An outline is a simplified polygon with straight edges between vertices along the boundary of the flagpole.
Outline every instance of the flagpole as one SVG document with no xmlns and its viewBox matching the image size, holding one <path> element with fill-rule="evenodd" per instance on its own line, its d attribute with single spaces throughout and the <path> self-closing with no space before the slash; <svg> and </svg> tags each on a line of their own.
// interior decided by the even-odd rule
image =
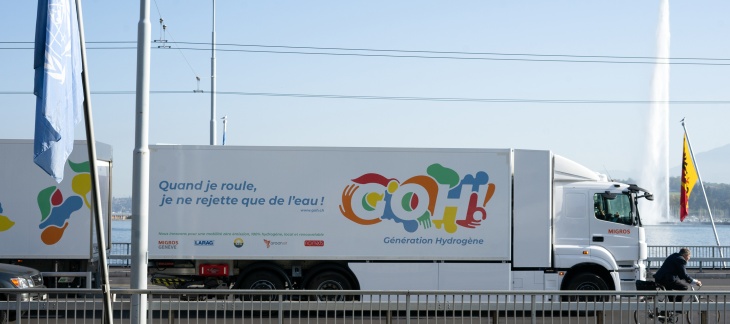
<svg viewBox="0 0 730 324">
<path fill-rule="evenodd" d="M 685 120 L 684 117 L 681 121 L 682 127 L 683 127 L 691 159 L 692 159 L 697 176 L 705 199 L 713 230 L 718 248 L 721 258 L 724 258 L 716 228 L 710 207 L 706 192 L 703 183 L 696 160 L 694 156 L 690 140 L 685 124 Z"/>
<path fill-rule="evenodd" d="M 86 135 L 90 166 L 91 186 L 93 196 L 91 203 L 96 220 L 97 243 L 101 262 L 101 271 L 102 277 L 101 288 L 103 292 L 105 323 L 113 324 L 113 312 L 109 282 L 108 267 L 106 251 L 106 242 L 103 227 L 104 223 L 101 205 L 101 199 L 97 169 L 97 159 L 91 105 L 91 98 L 88 80 L 88 75 L 82 11 L 81 0 L 75 0 L 79 33 L 80 52 L 82 67 L 82 81 L 84 96 L 84 107 Z"/>
</svg>

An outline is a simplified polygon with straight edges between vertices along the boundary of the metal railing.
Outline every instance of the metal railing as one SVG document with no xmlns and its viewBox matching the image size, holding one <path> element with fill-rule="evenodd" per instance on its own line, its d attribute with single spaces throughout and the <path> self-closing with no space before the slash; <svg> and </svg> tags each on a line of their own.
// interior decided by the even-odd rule
<svg viewBox="0 0 730 324">
<path fill-rule="evenodd" d="M 127 267 L 131 266 L 131 243 L 111 243 L 110 251 L 107 256 L 108 260 L 108 264 L 111 266 L 123 267 Z"/>
<path fill-rule="evenodd" d="M 656 269 L 661 266 L 662 262 L 670 255 L 679 251 L 680 248 L 685 247 L 689 248 L 692 254 L 690 260 L 687 265 L 688 268 L 695 268 L 701 271 L 705 269 L 728 269 L 730 266 L 730 246 L 648 246 L 647 257 L 648 267 Z"/>
<path fill-rule="evenodd" d="M 354 323 L 551 323 L 658 323 L 660 314 L 673 314 L 675 323 L 726 323 L 730 312 L 730 292 L 677 292 L 635 291 L 631 292 L 585 291 L 303 291 L 281 290 L 277 291 L 225 290 L 152 290 L 111 289 L 114 296 L 112 306 L 116 323 L 131 323 L 131 311 L 140 309 L 132 304 L 140 300 L 136 295 L 146 295 L 148 313 L 142 315 L 151 323 L 199 323 L 200 319 L 205 323 Z M 0 296 L 7 296 L 0 300 L 0 315 L 17 320 L 17 324 L 28 323 L 98 323 L 103 317 L 104 304 L 100 289 L 0 289 Z M 28 295 L 49 296 L 44 300 L 26 300 L 16 297 L 20 292 Z M 698 300 L 679 302 L 669 301 L 669 295 L 681 295 L 687 300 L 696 295 Z"/>
</svg>

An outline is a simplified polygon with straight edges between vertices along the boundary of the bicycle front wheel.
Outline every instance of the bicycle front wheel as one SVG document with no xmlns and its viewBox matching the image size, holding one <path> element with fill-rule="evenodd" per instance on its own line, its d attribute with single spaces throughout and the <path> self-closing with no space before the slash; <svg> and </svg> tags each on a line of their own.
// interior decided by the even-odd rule
<svg viewBox="0 0 730 324">
<path fill-rule="evenodd" d="M 687 323 L 721 323 L 721 315 L 719 310 L 714 311 L 698 311 L 686 312 L 686 316 L 685 318 Z"/>
</svg>

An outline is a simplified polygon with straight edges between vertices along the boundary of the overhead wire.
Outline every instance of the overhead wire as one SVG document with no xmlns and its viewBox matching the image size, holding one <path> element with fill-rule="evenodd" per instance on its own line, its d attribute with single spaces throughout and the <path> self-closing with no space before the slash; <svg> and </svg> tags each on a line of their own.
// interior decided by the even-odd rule
<svg viewBox="0 0 730 324">
<path fill-rule="evenodd" d="M 200 78 L 199 76 L 183 52 L 180 48 L 176 46 L 176 47 L 190 69 L 194 75 L 198 83 L 199 83 Z M 160 22 L 162 25 L 163 20 L 161 12 L 157 3 L 157 0 L 154 0 L 155 6 L 157 10 Z M 176 44 L 177 44 L 171 32 L 166 29 L 168 28 L 163 28 L 162 32 L 164 33 L 168 33 L 173 42 L 171 43 Z M 165 41 L 166 45 L 169 42 Z"/>
<path fill-rule="evenodd" d="M 592 63 L 615 64 L 657 64 L 680 65 L 716 66 L 725 66 L 730 65 L 730 58 L 682 57 L 675 57 L 667 58 L 643 56 L 589 55 L 561 54 L 520 53 L 441 51 L 361 48 L 323 47 L 274 45 L 222 43 L 216 43 L 216 51 L 227 52 L 261 53 L 276 54 L 316 55 L 399 58 L 418 59 L 482 60 L 491 61 L 557 62 L 564 63 Z M 102 47 L 92 46 L 87 49 L 102 50 L 136 49 L 136 46 L 128 47 L 112 46 Z M 201 51 L 207 51 L 211 48 L 203 47 L 181 47 L 176 47 L 182 54 L 182 50 Z M 172 44 L 179 44 L 209 46 L 208 42 L 178 42 L 173 40 Z M 101 42 L 86 42 L 90 44 L 116 44 L 135 43 L 121 41 L 115 42 L 99 41 Z M 240 49 L 235 47 L 262 48 L 280 48 L 286 50 L 272 50 Z M 0 49 L 32 49 L 32 47 L 0 47 Z M 0 42 L 0 44 L 28 44 L 33 42 Z M 186 57 L 185 59 L 188 65 L 193 69 Z M 234 47 L 233 49 L 220 47 Z"/>
<path fill-rule="evenodd" d="M 289 93 L 252 92 L 230 91 L 217 91 L 216 94 L 221 95 L 252 96 L 275 97 L 310 98 L 331 99 L 381 100 L 404 101 L 450 102 L 472 102 L 495 103 L 526 103 L 549 104 L 643 104 L 666 103 L 677 105 L 716 105 L 730 104 L 730 100 L 673 100 L 665 101 L 643 100 L 606 100 L 598 99 L 594 100 L 586 99 L 537 99 L 515 98 L 479 98 L 457 97 L 429 97 L 354 95 L 322 94 Z M 150 94 L 189 94 L 202 93 L 205 91 L 175 90 L 151 90 Z M 136 91 L 128 90 L 108 91 L 100 90 L 90 92 L 96 95 L 133 95 Z M 31 95 L 34 93 L 27 91 L 0 91 L 0 95 Z"/>
<path fill-rule="evenodd" d="M 645 56 L 627 56 L 605 55 L 585 55 L 563 54 L 546 54 L 524 53 L 477 52 L 451 51 L 415 50 L 391 49 L 357 48 L 329 47 L 294 46 L 284 45 L 239 44 L 230 43 L 216 43 L 216 45 L 224 46 L 243 47 L 281 48 L 292 49 L 334 50 L 343 51 L 360 51 L 383 52 L 414 53 L 451 54 L 474 55 L 516 56 L 553 57 L 584 58 L 599 58 L 622 59 L 660 59 L 683 60 L 713 60 L 730 61 L 730 58 L 701 58 L 697 57 L 693 58 L 675 57 L 665 58 Z M 179 42 L 180 44 L 199 45 L 210 45 L 209 43 L 201 42 Z"/>
<path fill-rule="evenodd" d="M 328 51 L 342 51 L 346 53 L 321 52 L 232 49 L 218 48 L 217 51 L 226 52 L 239 52 L 285 54 L 354 56 L 371 57 L 435 59 L 484 60 L 581 63 L 643 64 L 717 65 L 721 66 L 730 65 L 730 63 L 714 63 L 714 61 L 730 61 L 724 58 L 672 57 L 670 62 L 642 61 L 610 61 L 614 60 L 662 60 L 662 58 L 643 56 L 585 55 L 483 52 L 438 51 L 358 48 L 323 47 L 249 44 L 216 43 L 217 46 L 264 48 L 274 48 Z M 648 104 L 661 102 L 648 100 L 584 100 L 550 99 L 496 98 L 453 98 L 389 96 L 349 95 L 280 93 L 219 91 L 215 94 L 224 95 L 283 97 L 340 99 L 432 101 L 521 103 L 568 104 Z M 722 100 L 673 100 L 665 103 L 676 104 L 728 104 L 730 101 Z M 181 50 L 211 50 L 207 48 L 189 48 L 176 46 L 192 71 L 199 80 L 196 72 Z M 193 91 L 150 91 L 154 94 L 174 94 L 201 93 L 206 92 L 201 90 Z M 124 44 L 135 43 L 130 41 L 95 41 L 88 44 Z M 133 91 L 97 91 L 93 94 L 133 94 Z M 201 42 L 178 42 L 173 40 L 172 44 L 203 45 L 207 46 L 211 43 Z M 116 47 L 92 47 L 88 49 L 136 49 L 136 46 L 128 47 Z M 451 56 L 449 55 L 477 55 L 510 56 L 508 57 L 485 57 Z M 0 42 L 0 44 L 28 44 L 33 42 Z M 8 91 L 0 94 L 27 94 L 24 92 L 18 92 Z M 31 48 L 14 48 L 0 47 L 0 49 L 33 49 Z M 439 56 L 423 55 L 412 55 L 417 53 L 426 54 L 435 54 Z M 675 62 L 692 60 L 709 62 Z M 349 53 L 352 52 L 373 52 L 377 54 L 365 53 Z M 513 58 L 513 56 L 522 56 L 528 58 Z M 598 58 L 604 58 L 607 60 L 594 60 Z M 397 53 L 395 54 L 380 54 L 382 53 Z"/>
</svg>

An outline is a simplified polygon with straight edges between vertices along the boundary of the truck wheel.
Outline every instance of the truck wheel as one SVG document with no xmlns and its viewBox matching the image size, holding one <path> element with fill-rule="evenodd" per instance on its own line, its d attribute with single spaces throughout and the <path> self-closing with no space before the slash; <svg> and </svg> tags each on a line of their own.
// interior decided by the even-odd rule
<svg viewBox="0 0 730 324">
<path fill-rule="evenodd" d="M 591 290 L 595 291 L 604 290 L 608 290 L 608 286 L 602 278 L 597 275 L 590 273 L 583 273 L 573 278 L 568 286 L 568 290 Z M 583 296 L 579 295 L 577 296 L 569 296 L 569 299 L 573 301 L 577 300 L 584 301 L 607 301 L 609 296 Z"/>
<path fill-rule="evenodd" d="M 332 271 L 326 271 L 315 276 L 308 284 L 307 289 L 312 290 L 352 290 L 351 285 L 348 279 L 340 273 Z M 316 295 L 317 299 L 321 301 L 340 301 L 345 300 L 345 295 Z"/>
<path fill-rule="evenodd" d="M 13 322 L 15 322 L 17 316 L 15 311 L 0 311 L 0 324 L 5 324 Z M 21 316 L 24 316 L 26 312 L 24 310 L 22 313 L 21 311 Z"/>
<path fill-rule="evenodd" d="M 238 288 L 242 289 L 261 290 L 280 290 L 284 288 L 283 280 L 274 274 L 264 271 L 257 271 L 246 276 L 246 277 Z M 242 296 L 247 300 L 277 300 L 277 295 L 251 295 L 249 296 Z"/>
</svg>

